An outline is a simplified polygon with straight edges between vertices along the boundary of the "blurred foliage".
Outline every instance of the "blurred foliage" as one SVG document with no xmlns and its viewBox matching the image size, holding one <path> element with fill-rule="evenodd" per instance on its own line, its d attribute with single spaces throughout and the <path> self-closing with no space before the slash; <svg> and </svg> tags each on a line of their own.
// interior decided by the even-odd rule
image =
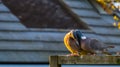
<svg viewBox="0 0 120 67">
<path fill-rule="evenodd" d="M 113 20 L 114 18 L 115 22 L 113 22 L 113 24 L 116 28 L 117 26 L 119 30 L 120 28 L 120 16 L 119 17 L 118 12 L 120 14 L 120 0 L 96 0 L 102 7 L 107 13 L 113 15 Z"/>
</svg>

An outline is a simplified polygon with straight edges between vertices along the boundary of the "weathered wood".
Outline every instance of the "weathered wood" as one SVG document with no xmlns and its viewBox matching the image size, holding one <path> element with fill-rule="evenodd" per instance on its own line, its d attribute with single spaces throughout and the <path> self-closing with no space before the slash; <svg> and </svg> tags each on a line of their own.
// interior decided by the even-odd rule
<svg viewBox="0 0 120 67">
<path fill-rule="evenodd" d="M 65 44 L 61 41 L 62 42 L 53 42 L 47 41 L 49 42 L 45 41 L 37 41 L 39 42 L 33 41 L 0 41 L 0 50 L 13 51 L 17 51 L 15 50 L 20 51 L 30 51 L 34 50 L 38 51 L 42 50 L 55 51 L 68 51 L 64 45 Z M 109 49 L 110 52 L 113 52 L 120 51 L 119 47 L 120 49 L 120 46 L 118 45 L 113 45 L 116 47 L 112 49 Z M 58 49 L 59 48 L 61 49 Z"/>
<path fill-rule="evenodd" d="M 71 29 L 55 29 L 55 28 L 24 28 L 22 29 L 20 28 L 20 29 L 0 29 L 1 33 L 3 30 L 4 32 L 6 31 L 7 32 L 7 31 L 11 31 L 11 32 L 55 32 L 55 33 L 66 33 L 69 32 Z M 81 30 L 82 33 L 95 33 L 91 30 L 78 29 Z M 5 23 L 10 23 L 6 21 Z M 16 21 L 15 23 L 17 23 Z M 11 22 L 10 22 L 11 23 Z M 19 23 L 19 22 L 18 22 Z"/>
<path fill-rule="evenodd" d="M 49 61 L 50 67 L 61 67 L 61 64 L 58 63 L 58 56 L 51 56 L 49 59 Z"/>
<path fill-rule="evenodd" d="M 119 37 L 120 33 L 119 35 L 120 31 L 120 30 L 116 29 L 118 28 L 112 27 L 106 27 L 108 26 L 104 27 L 99 27 L 95 26 L 97 27 L 91 27 L 92 30 L 99 34 L 109 35 L 113 35 L 117 36 L 118 35 Z M 109 33 L 108 34 L 108 32 L 109 32 Z"/>
<path fill-rule="evenodd" d="M 90 0 L 90 2 L 94 5 L 92 6 L 97 6 L 95 7 L 99 13 L 103 14 L 107 14 L 107 12 L 105 12 L 105 11 L 98 3 L 93 0 Z"/>
<path fill-rule="evenodd" d="M 54 41 L 59 42 L 63 42 L 63 39 L 66 33 L 62 32 L 64 33 L 52 32 L 42 32 L 44 31 L 40 32 L 32 32 L 28 31 L 22 32 L 16 32 L 18 31 L 14 32 L 9 32 L 5 31 L 7 32 L 0 32 L 0 38 L 1 36 L 0 40 L 16 40 L 29 41 L 49 41 L 56 42 Z M 107 40 L 107 39 L 100 36 L 96 35 L 92 33 L 84 33 L 87 37 L 98 38 L 99 40 L 103 40 L 103 41 Z"/>
<path fill-rule="evenodd" d="M 0 29 L 20 29 L 25 28 L 25 26 L 19 22 L 0 22 Z"/>
<path fill-rule="evenodd" d="M 65 33 L 61 33 L 47 32 L 0 32 L 0 36 L 1 38 L 0 39 L 3 40 L 1 39 L 6 40 L 4 39 L 11 40 L 26 40 L 39 41 L 55 41 L 53 42 L 58 41 L 63 41 L 63 36 L 64 38 Z"/>
<path fill-rule="evenodd" d="M 11 41 L 6 40 L 8 41 L 0 41 L 0 50 L 13 51 L 17 51 L 15 50 L 20 51 L 30 51 L 34 50 L 39 51 L 43 50 L 52 51 L 68 51 L 65 46 L 63 42 L 64 41 L 59 42 L 51 41 L 21 41 L 23 40 L 19 41 L 15 41 L 9 40 Z M 118 51 L 120 51 L 120 46 L 115 44 L 106 44 L 109 45 L 114 45 L 115 47 L 116 48 L 108 49 L 109 51 L 114 53 Z M 61 49 L 58 49 L 59 48 Z"/>
<path fill-rule="evenodd" d="M 85 17 L 94 18 L 100 18 L 100 15 L 96 12 L 93 10 L 80 9 L 72 9 L 72 11 L 81 17 Z"/>
<path fill-rule="evenodd" d="M 56 51 L 36 51 L 32 50 L 34 51 L 0 51 L 0 63 L 48 63 L 49 61 L 49 56 L 52 55 L 64 55 L 68 53 L 66 52 L 58 51 L 60 52 Z"/>
<path fill-rule="evenodd" d="M 58 60 L 59 64 L 120 64 L 120 56 L 88 56 L 78 57 L 76 56 L 77 57 L 70 56 L 72 57 L 62 56 L 58 56 Z"/>
<path fill-rule="evenodd" d="M 92 6 L 89 4 L 85 2 L 87 1 L 83 0 L 63 0 L 67 5 L 73 8 L 79 8 L 80 9 L 81 8 L 92 9 Z"/>
<path fill-rule="evenodd" d="M 104 15 L 101 14 L 102 21 L 103 20 L 107 22 L 105 23 L 109 23 L 114 24 L 112 23 L 116 21 L 114 20 L 112 15 L 106 15 L 102 14 Z"/>
<path fill-rule="evenodd" d="M 28 41 L 0 41 L 0 50 L 7 51 L 34 51 L 32 50 L 37 51 L 68 51 L 64 45 L 64 43 L 62 42 L 48 42 L 40 41 L 42 42 L 30 41 L 26 42 Z M 59 48 L 61 49 L 58 49 Z"/>
<path fill-rule="evenodd" d="M 106 21 L 105 21 L 100 18 L 81 18 L 80 16 L 80 19 L 87 23 L 89 26 L 97 26 L 106 27 L 104 26 L 108 27 L 112 27 L 114 26 L 110 23 L 106 23 Z"/>
<path fill-rule="evenodd" d="M 17 18 L 13 15 L 11 14 L 13 13 L 1 13 L 0 16 L 0 21 L 19 21 L 18 18 Z"/>
<path fill-rule="evenodd" d="M 13 32 L 9 31 L 2 31 L 4 32 L 0 32 L 0 39 L 3 40 L 1 39 L 14 40 L 31 40 L 35 41 L 33 40 L 40 41 L 63 41 L 64 35 L 65 37 L 66 32 L 61 32 L 63 33 L 57 32 L 48 32 L 40 31 L 36 32 L 32 31 L 26 31 L 22 32 L 24 31 L 16 32 L 18 31 Z M 94 36 L 95 38 L 95 35 L 90 33 L 85 33 L 85 35 L 90 37 L 91 35 L 91 37 Z"/>
<path fill-rule="evenodd" d="M 50 56 L 50 62 L 49 60 L 50 64 L 52 60 L 53 61 L 58 63 L 55 63 L 55 65 L 69 64 L 120 64 L 120 56 L 82 56 L 84 57 L 76 56 Z M 51 66 L 55 67 L 54 66 L 54 64 L 53 62 L 52 66 L 50 65 L 51 67 L 53 67 Z"/>
<path fill-rule="evenodd" d="M 80 22 L 81 25 L 85 27 L 83 28 L 89 29 L 88 25 L 79 19 L 79 16 L 72 11 L 70 7 L 69 9 L 69 6 L 62 0 L 58 0 L 61 5 L 62 7 L 63 5 L 63 9 L 67 11 L 67 13 L 69 13 L 74 19 L 75 20 L 77 21 L 75 22 Z"/>
<path fill-rule="evenodd" d="M 8 8 L 6 7 L 1 3 L 0 4 L 0 12 L 10 12 Z"/>
<path fill-rule="evenodd" d="M 35 28 L 60 28 L 58 29 L 62 28 L 66 29 L 71 28 L 75 29 L 77 28 L 88 29 L 87 25 L 80 23 L 82 24 L 80 24 L 76 22 L 81 22 L 78 17 L 78 21 L 77 18 L 72 16 L 70 13 L 71 12 L 64 7 L 63 6 L 60 1 L 63 1 L 61 0 L 39 0 L 41 1 L 35 0 L 31 3 L 31 2 L 30 0 L 28 4 L 28 1 L 24 0 L 26 1 L 15 1 L 17 0 L 11 1 L 7 1 L 3 0 L 3 2 L 6 6 L 10 8 L 12 12 L 13 13 L 17 16 L 18 16 L 20 20 L 21 20 L 23 24 L 30 28 L 30 27 Z M 34 3 L 35 5 L 33 6 L 32 4 Z M 49 10 L 49 12 L 47 11 L 45 10 Z M 22 4 L 25 6 L 20 5 Z M 53 17 L 48 17 L 51 16 Z M 29 17 L 29 21 L 28 19 Z M 62 21 L 62 25 L 61 23 Z M 16 4 L 13 4 L 14 3 Z M 34 8 L 35 7 L 37 8 Z M 15 9 L 12 9 L 13 8 Z"/>
<path fill-rule="evenodd" d="M 21 41 L 47 41 L 56 42 L 54 41 L 59 42 L 63 42 L 63 39 L 65 35 L 67 32 L 63 31 L 65 32 L 54 32 L 50 31 L 52 32 L 44 31 L 39 31 L 35 30 L 37 31 L 31 31 L 33 30 L 29 31 L 31 30 L 27 31 L 1 31 L 0 34 L 0 40 L 14 40 L 18 41 L 16 40 Z M 105 36 L 95 35 L 94 33 L 90 32 L 84 32 L 86 31 L 83 32 L 85 36 L 86 35 L 88 37 L 96 38 L 101 41 L 105 43 L 118 43 L 116 44 L 120 43 L 119 37 L 120 39 L 120 37 L 115 36 L 117 37 L 113 36 Z"/>
</svg>

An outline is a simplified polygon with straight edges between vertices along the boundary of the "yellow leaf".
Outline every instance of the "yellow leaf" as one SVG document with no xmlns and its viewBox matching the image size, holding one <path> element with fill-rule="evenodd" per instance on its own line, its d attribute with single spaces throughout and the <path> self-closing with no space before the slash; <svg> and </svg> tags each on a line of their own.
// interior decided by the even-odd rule
<svg viewBox="0 0 120 67">
<path fill-rule="evenodd" d="M 112 10 L 115 10 L 115 6 L 113 5 L 111 6 Z"/>
<path fill-rule="evenodd" d="M 117 21 L 120 19 L 116 16 L 114 16 L 113 19 Z"/>
<path fill-rule="evenodd" d="M 120 29 L 120 22 L 118 22 L 118 29 Z"/>
<path fill-rule="evenodd" d="M 118 26 L 120 27 L 120 22 L 118 22 Z"/>
<path fill-rule="evenodd" d="M 116 21 L 115 23 L 114 21 L 113 26 L 117 26 Z"/>
<path fill-rule="evenodd" d="M 120 26 L 118 26 L 119 31 L 120 30 Z"/>
</svg>

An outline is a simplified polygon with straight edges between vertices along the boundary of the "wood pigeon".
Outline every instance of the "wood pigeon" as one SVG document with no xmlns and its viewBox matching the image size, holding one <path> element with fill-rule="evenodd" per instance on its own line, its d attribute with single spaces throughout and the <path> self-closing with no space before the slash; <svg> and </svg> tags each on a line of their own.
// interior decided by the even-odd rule
<svg viewBox="0 0 120 67">
<path fill-rule="evenodd" d="M 94 38 L 89 38 L 84 35 L 83 36 L 83 32 L 82 34 L 80 30 L 72 30 L 66 34 L 64 38 L 64 43 L 67 49 L 71 52 L 70 56 L 73 56 L 86 55 L 101 54 L 106 54 L 110 55 L 110 54 L 107 50 L 107 48 L 114 48 L 114 46 L 108 46 L 98 40 Z"/>
</svg>

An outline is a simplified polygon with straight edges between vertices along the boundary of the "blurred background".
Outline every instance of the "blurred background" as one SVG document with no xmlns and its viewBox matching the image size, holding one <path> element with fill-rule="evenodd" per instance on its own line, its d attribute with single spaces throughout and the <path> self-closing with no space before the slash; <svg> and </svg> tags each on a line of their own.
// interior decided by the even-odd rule
<svg viewBox="0 0 120 67">
<path fill-rule="evenodd" d="M 114 26 L 113 27 L 113 22 L 117 21 L 113 19 L 113 15 L 112 14 L 108 14 L 105 10 L 100 4 L 97 0 L 91 1 L 93 0 L 0 0 L 0 63 L 23 63 L 28 64 L 30 63 L 35 64 L 33 63 L 48 64 L 42 66 L 48 67 L 49 60 L 49 56 L 54 55 L 64 55 L 69 54 L 69 53 L 65 46 L 64 47 L 63 39 L 65 35 L 69 30 L 74 29 L 78 29 L 88 37 L 95 38 L 96 38 L 101 41 L 108 45 L 113 45 L 117 46 L 113 49 L 109 49 L 110 52 L 115 55 L 115 53 L 120 51 L 120 33 L 119 29 Z M 120 17 L 120 13 L 115 11 L 113 12 L 118 18 Z M 33 66 L 37 67 L 40 65 L 35 65 Z M 108 11 L 112 12 L 112 9 Z M 28 65 L 26 67 L 32 67 Z M 11 67 L 16 66 L 15 64 Z M 20 65 L 21 67 L 23 66 L 24 67 L 24 65 Z M 3 67 L 6 65 L 2 65 Z M 107 10 L 107 5 L 106 8 Z M 62 66 L 65 67 L 67 66 Z"/>
</svg>

